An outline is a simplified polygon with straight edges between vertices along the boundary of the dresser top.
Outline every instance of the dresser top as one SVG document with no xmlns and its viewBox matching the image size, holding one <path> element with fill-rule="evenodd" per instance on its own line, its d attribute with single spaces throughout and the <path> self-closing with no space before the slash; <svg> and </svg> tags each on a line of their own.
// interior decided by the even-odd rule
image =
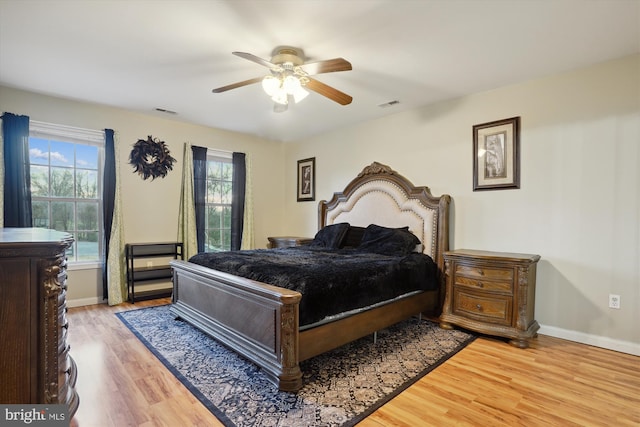
<svg viewBox="0 0 640 427">
<path fill-rule="evenodd" d="M 507 261 L 508 260 L 519 262 L 536 262 L 540 260 L 540 255 L 517 253 L 498 252 L 490 251 L 467 249 L 455 249 L 457 250 L 447 251 L 444 253 L 445 257 L 460 257 L 476 259 L 495 259 Z"/>
<path fill-rule="evenodd" d="M 25 244 L 33 245 L 34 244 L 40 244 L 44 245 L 51 244 L 57 245 L 61 244 L 71 244 L 73 241 L 73 237 L 71 234 L 54 230 L 42 228 L 0 228 L 0 245 L 7 246 L 19 246 Z"/>
</svg>

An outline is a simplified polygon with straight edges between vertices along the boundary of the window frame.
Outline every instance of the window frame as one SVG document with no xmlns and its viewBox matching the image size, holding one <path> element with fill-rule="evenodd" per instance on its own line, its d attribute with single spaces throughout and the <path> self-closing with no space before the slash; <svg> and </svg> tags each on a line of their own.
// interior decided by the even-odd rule
<svg viewBox="0 0 640 427">
<path fill-rule="evenodd" d="M 43 201 L 74 202 L 74 231 L 66 230 L 75 236 L 78 231 L 77 208 L 77 203 L 88 200 L 97 201 L 98 216 L 97 220 L 98 242 L 98 255 L 96 260 L 78 260 L 78 242 L 76 238 L 73 245 L 73 259 L 68 260 L 69 270 L 100 268 L 103 262 L 105 246 L 104 237 L 103 200 L 104 161 L 105 157 L 105 130 L 94 130 L 36 121 L 30 121 L 29 128 L 29 141 L 31 145 L 31 138 L 37 138 L 66 143 L 97 147 L 97 164 L 96 168 L 97 180 L 96 199 L 82 199 L 76 197 L 75 188 L 73 197 L 32 196 L 32 202 Z M 73 168 L 75 178 L 77 170 L 94 170 L 78 168 L 74 157 Z M 51 174 L 51 168 L 56 166 L 51 164 L 50 157 L 46 166 Z M 31 161 L 28 165 L 31 169 Z M 76 151 L 74 146 L 74 156 Z"/>
<path fill-rule="evenodd" d="M 209 184 L 212 180 L 209 179 L 209 162 L 225 163 L 230 165 L 232 171 L 231 176 L 228 182 L 232 184 L 233 172 L 233 155 L 231 152 L 219 151 L 220 150 L 207 149 L 207 168 L 206 183 L 205 208 L 204 229 L 205 243 L 204 248 L 205 252 L 214 252 L 206 249 L 208 248 L 209 225 L 208 216 L 208 210 L 210 206 L 221 206 L 225 207 L 228 206 L 229 210 L 229 214 L 231 214 L 232 204 L 233 186 L 231 186 L 231 198 L 228 204 L 218 203 L 209 203 L 208 199 L 209 189 Z M 231 223 L 229 223 L 229 228 L 220 228 L 220 230 L 226 230 L 229 238 L 229 244 L 227 248 L 222 250 L 230 251 L 231 245 Z"/>
</svg>

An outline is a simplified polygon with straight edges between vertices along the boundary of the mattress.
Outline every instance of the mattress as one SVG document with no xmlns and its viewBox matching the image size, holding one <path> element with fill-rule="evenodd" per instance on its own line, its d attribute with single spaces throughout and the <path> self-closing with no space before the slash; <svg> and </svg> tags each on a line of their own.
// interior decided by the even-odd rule
<svg viewBox="0 0 640 427">
<path fill-rule="evenodd" d="M 341 314 L 398 298 L 406 294 L 438 289 L 437 266 L 429 256 L 421 253 L 413 253 L 403 256 L 394 256 L 360 252 L 350 249 L 327 250 L 302 246 L 293 248 L 261 249 L 212 253 L 201 253 L 191 257 L 190 262 L 216 270 L 299 292 L 302 296 L 299 309 L 299 320 L 301 328 Z"/>
</svg>

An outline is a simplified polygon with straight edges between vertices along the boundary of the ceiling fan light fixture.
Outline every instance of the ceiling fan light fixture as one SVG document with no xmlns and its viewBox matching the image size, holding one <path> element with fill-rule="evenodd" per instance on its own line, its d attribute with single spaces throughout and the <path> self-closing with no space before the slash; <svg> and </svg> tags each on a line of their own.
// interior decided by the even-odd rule
<svg viewBox="0 0 640 427">
<path fill-rule="evenodd" d="M 270 75 L 263 77 L 262 84 L 264 90 L 271 98 L 274 102 L 283 105 L 287 105 L 290 101 L 297 103 L 308 97 L 309 92 L 304 89 L 300 77 L 294 74 L 282 74 L 279 76 Z"/>
<path fill-rule="evenodd" d="M 275 96 L 279 90 L 281 86 L 281 80 L 271 75 L 263 77 L 262 84 L 263 90 L 271 97 Z"/>
<path fill-rule="evenodd" d="M 278 104 L 287 105 L 288 103 L 288 96 L 286 92 L 282 90 L 278 90 L 271 98 L 274 102 Z"/>
<path fill-rule="evenodd" d="M 282 86 L 282 87 L 286 93 L 291 95 L 295 94 L 296 91 L 301 88 L 301 84 L 299 79 L 296 76 L 292 75 L 288 75 L 283 79 Z"/>
<path fill-rule="evenodd" d="M 302 88 L 302 86 L 299 86 L 293 94 L 292 93 L 295 103 L 298 103 L 304 99 L 309 95 L 308 91 Z"/>
<path fill-rule="evenodd" d="M 274 102 L 274 111 L 280 112 L 286 111 L 289 103 L 299 103 L 309 95 L 309 91 L 315 92 L 341 105 L 349 105 L 352 101 L 352 97 L 311 77 L 318 74 L 352 70 L 352 65 L 341 57 L 322 61 L 305 62 L 306 58 L 302 49 L 286 46 L 278 46 L 272 53 L 271 60 L 266 60 L 249 53 L 233 51 L 234 55 L 254 62 L 269 69 L 270 74 L 266 76 L 253 78 L 213 89 L 212 93 L 220 93 L 256 83 L 261 83 L 264 90 Z"/>
</svg>

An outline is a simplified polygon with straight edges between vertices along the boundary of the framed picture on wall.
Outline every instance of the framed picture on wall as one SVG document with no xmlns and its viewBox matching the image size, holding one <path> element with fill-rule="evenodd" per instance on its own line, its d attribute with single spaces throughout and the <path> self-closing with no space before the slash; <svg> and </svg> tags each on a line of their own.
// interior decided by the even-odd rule
<svg viewBox="0 0 640 427">
<path fill-rule="evenodd" d="M 473 191 L 520 188 L 520 163 L 519 140 L 520 116 L 507 119 L 500 120 L 473 126 Z"/>
<path fill-rule="evenodd" d="M 309 158 L 307 159 L 299 160 L 297 163 L 297 202 L 306 201 L 315 201 L 315 158 Z"/>
</svg>

